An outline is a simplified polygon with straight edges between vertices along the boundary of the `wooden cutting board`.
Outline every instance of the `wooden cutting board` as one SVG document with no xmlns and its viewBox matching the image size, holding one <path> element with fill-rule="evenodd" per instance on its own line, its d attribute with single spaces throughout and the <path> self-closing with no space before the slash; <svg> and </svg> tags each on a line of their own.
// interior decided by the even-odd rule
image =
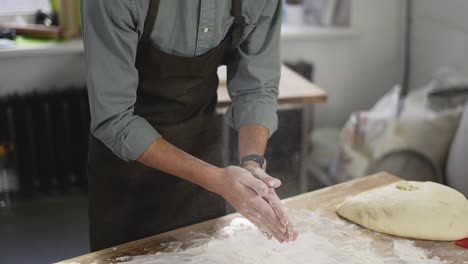
<svg viewBox="0 0 468 264">
<path fill-rule="evenodd" d="M 228 225 L 232 219 L 239 216 L 237 213 L 209 221 L 140 240 L 89 254 L 61 262 L 70 264 L 75 263 L 87 264 L 94 263 L 111 263 L 118 257 L 151 254 L 159 252 L 171 252 L 167 247 L 167 242 L 181 241 L 188 244 L 184 246 L 190 246 L 186 239 L 191 232 L 203 233 L 209 235 L 211 235 L 222 228 Z M 319 210 L 335 221 L 339 219 L 335 212 L 335 207 L 344 200 L 347 196 L 354 195 L 373 188 L 383 186 L 401 180 L 401 179 L 386 173 L 382 173 L 362 178 L 290 198 L 284 201 L 285 206 L 290 209 Z M 468 251 L 457 246 L 452 242 L 441 242 L 414 240 L 409 241 L 414 241 L 415 246 L 425 249 L 429 252 L 431 257 L 436 256 L 449 263 L 458 264 L 465 264 L 468 259 Z M 372 245 L 378 252 L 383 254 L 389 250 L 392 241 L 395 237 L 382 234 L 358 227 L 354 229 L 355 233 L 348 234 L 352 237 L 357 236 L 366 237 L 372 239 Z"/>
</svg>

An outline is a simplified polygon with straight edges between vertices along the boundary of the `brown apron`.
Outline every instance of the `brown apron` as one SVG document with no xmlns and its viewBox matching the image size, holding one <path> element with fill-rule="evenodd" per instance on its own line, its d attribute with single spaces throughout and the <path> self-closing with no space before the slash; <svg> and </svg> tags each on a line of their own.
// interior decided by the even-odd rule
<svg viewBox="0 0 468 264">
<path fill-rule="evenodd" d="M 218 83 L 217 68 L 234 55 L 235 48 L 239 43 L 242 30 L 245 24 L 241 14 L 241 0 L 233 0 L 233 12 L 236 20 L 230 31 L 220 45 L 203 55 L 196 57 L 183 57 L 165 53 L 152 42 L 151 36 L 158 13 L 159 0 L 151 0 L 142 36 L 139 43 L 136 64 L 139 74 L 139 84 L 134 114 L 144 118 L 169 142 L 190 154 L 216 166 L 222 166 L 221 154 L 222 144 L 219 123 L 215 111 L 217 100 L 217 91 Z M 137 162 L 125 162 L 119 158 L 99 140 L 91 136 L 88 167 L 89 189 L 90 244 L 92 252 L 217 217 L 225 214 L 225 205 L 221 197 L 189 182 L 148 167 Z"/>
</svg>

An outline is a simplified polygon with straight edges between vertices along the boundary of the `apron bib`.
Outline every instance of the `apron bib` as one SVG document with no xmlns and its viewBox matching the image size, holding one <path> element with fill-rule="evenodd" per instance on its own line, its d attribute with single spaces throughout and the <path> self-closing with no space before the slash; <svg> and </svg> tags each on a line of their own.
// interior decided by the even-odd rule
<svg viewBox="0 0 468 264">
<path fill-rule="evenodd" d="M 173 55 L 164 52 L 153 43 L 151 36 L 157 17 L 159 6 L 159 0 L 151 0 L 142 36 L 139 42 L 136 63 L 139 75 L 139 84 L 134 114 L 144 118 L 170 143 L 190 154 L 215 166 L 222 166 L 222 139 L 219 119 L 216 115 L 217 91 L 218 83 L 217 68 L 230 58 L 234 53 L 235 48 L 239 43 L 243 25 L 240 0 L 233 0 L 233 11 L 236 21 L 224 40 L 215 48 L 200 56 L 194 57 L 185 57 Z M 136 162 L 124 162 L 100 141 L 91 135 L 90 139 L 88 165 L 90 236 L 91 251 L 99 250 L 161 233 L 221 216 L 225 214 L 225 203 L 221 197 L 185 180 L 169 175 Z"/>
</svg>

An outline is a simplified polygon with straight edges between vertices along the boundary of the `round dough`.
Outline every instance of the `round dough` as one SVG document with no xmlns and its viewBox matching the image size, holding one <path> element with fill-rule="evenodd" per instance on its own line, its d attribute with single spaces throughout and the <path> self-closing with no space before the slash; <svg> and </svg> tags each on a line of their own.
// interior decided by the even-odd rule
<svg viewBox="0 0 468 264">
<path fill-rule="evenodd" d="M 393 184 L 367 191 L 352 197 L 348 197 L 343 203 L 337 206 L 337 213 L 341 216 L 364 227 L 376 231 L 397 236 L 419 239 L 445 241 L 450 241 L 462 239 L 468 237 L 468 202 L 464 195 L 455 190 L 443 185 L 432 182 L 401 181 Z"/>
</svg>

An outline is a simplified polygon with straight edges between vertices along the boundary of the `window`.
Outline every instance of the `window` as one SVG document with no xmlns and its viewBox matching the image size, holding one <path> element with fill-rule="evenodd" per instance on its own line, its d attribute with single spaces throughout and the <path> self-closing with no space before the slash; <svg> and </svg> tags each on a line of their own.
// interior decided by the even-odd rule
<svg viewBox="0 0 468 264">
<path fill-rule="evenodd" d="M 27 14 L 31 14 L 35 12 L 40 9 L 46 12 L 50 11 L 50 4 L 49 0 L 0 0 L 0 15 L 6 15 Z"/>
</svg>

